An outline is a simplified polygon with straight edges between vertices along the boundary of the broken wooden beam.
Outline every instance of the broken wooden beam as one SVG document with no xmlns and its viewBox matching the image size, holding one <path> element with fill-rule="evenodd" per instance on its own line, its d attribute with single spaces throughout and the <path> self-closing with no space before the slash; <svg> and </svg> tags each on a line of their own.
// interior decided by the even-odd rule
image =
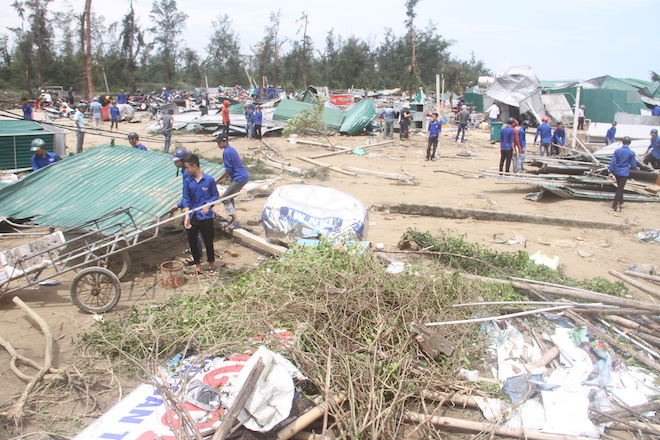
<svg viewBox="0 0 660 440">
<path fill-rule="evenodd" d="M 353 149 L 348 149 L 346 150 L 338 151 L 312 156 L 310 158 L 315 159 L 334 155 L 351 153 Z M 394 142 L 394 140 L 389 140 L 387 141 L 381 142 L 358 147 L 356 148 L 366 149 L 384 145 L 389 144 Z"/>
<path fill-rule="evenodd" d="M 350 167 L 346 166 L 348 167 L 344 167 L 345 170 L 361 174 L 369 175 L 393 180 L 406 181 L 406 182 L 414 180 L 414 176 L 409 175 L 386 173 L 376 171 L 366 170 L 354 167 Z"/>
<path fill-rule="evenodd" d="M 269 243 L 268 241 L 261 237 L 255 235 L 243 229 L 234 229 L 232 232 L 233 237 L 238 238 L 253 247 L 268 254 L 276 256 L 280 256 L 284 254 L 287 250 L 285 247 Z"/>
<path fill-rule="evenodd" d="M 387 211 L 394 213 L 460 219 L 471 218 L 479 220 L 521 222 L 559 226 L 566 226 L 585 227 L 607 229 L 626 230 L 629 226 L 623 223 L 603 222 L 587 220 L 514 213 L 510 212 L 500 212 L 487 210 L 463 208 L 457 208 L 444 206 L 401 203 L 393 205 L 374 206 L 374 210 Z"/>
<path fill-rule="evenodd" d="M 660 298 L 660 291 L 647 286 L 620 273 L 614 270 L 609 270 L 609 273 L 614 276 L 633 286 L 642 291 L 656 298 Z"/>
<path fill-rule="evenodd" d="M 320 167 L 327 168 L 333 171 L 343 174 L 353 176 L 357 176 L 358 174 L 344 170 L 338 167 L 327 164 L 323 162 L 317 161 L 308 157 L 301 156 L 297 156 L 298 159 L 318 166 Z"/>
<path fill-rule="evenodd" d="M 644 279 L 646 280 L 660 283 L 660 276 L 650 275 L 628 270 L 627 270 L 623 272 L 625 273 L 624 274 Z"/>
<path fill-rule="evenodd" d="M 291 162 L 287 162 L 283 160 L 276 158 L 272 156 L 267 153 L 265 153 L 265 156 L 267 159 L 277 163 L 289 166 Z"/>
</svg>

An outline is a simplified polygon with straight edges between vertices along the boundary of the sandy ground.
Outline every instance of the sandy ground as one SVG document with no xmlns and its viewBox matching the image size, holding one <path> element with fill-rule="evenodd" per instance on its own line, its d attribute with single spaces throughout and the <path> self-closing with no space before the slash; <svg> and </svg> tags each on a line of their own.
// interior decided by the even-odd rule
<svg viewBox="0 0 660 440">
<path fill-rule="evenodd" d="M 452 142 L 456 132 L 450 129 L 442 132 L 439 151 L 440 158 L 435 162 L 425 162 L 426 141 L 423 135 L 413 134 L 409 140 L 367 150 L 367 155 L 340 154 L 318 160 L 338 167 L 349 166 L 386 173 L 414 175 L 417 186 L 367 175 L 349 176 L 331 171 L 328 180 L 305 179 L 285 173 L 277 185 L 304 183 L 333 187 L 356 197 L 368 207 L 402 202 L 481 209 L 618 223 L 629 222 L 632 226 L 625 232 L 621 231 L 524 223 L 463 220 L 410 216 L 370 211 L 368 241 L 384 244 L 384 250 L 394 250 L 402 234 L 409 228 L 435 233 L 444 230 L 467 235 L 467 240 L 489 246 L 499 251 L 515 251 L 524 249 L 531 254 L 539 250 L 551 257 L 557 256 L 567 275 L 579 278 L 605 277 L 614 280 L 607 270 L 624 271 L 631 263 L 660 263 L 660 248 L 656 245 L 638 243 L 636 232 L 660 228 L 659 204 L 627 202 L 622 213 L 613 213 L 607 201 L 568 200 L 549 195 L 539 202 L 527 201 L 524 196 L 536 188 L 485 178 L 470 178 L 444 173 L 438 170 L 468 171 L 497 170 L 500 150 L 488 142 L 488 133 L 484 130 L 469 130 L 466 144 Z M 82 333 L 97 325 L 96 321 L 72 304 L 69 294 L 70 273 L 60 278 L 62 285 L 23 290 L 0 297 L 0 336 L 10 342 L 21 354 L 42 362 L 44 342 L 37 325 L 12 303 L 12 296 L 19 296 L 49 324 L 55 336 L 55 367 L 69 365 L 78 355 L 73 345 Z M 167 298 L 177 292 L 160 284 L 159 265 L 164 261 L 182 258 L 187 245 L 183 233 L 175 229 L 131 251 L 132 268 L 122 282 L 122 299 L 105 319 L 111 319 L 127 310 L 134 304 Z M 281 137 L 270 137 L 266 139 L 294 167 L 310 170 L 314 166 L 296 158 L 327 152 L 322 146 L 292 145 Z M 239 254 L 236 258 L 224 253 L 220 263 L 233 267 L 258 264 L 261 255 L 232 241 L 230 236 L 221 233 L 216 235 L 216 250 L 221 252 L 228 248 Z M 24 385 L 8 368 L 9 354 L 0 349 L 0 403 L 22 392 Z M 214 142 L 198 142 L 212 137 L 184 132 L 173 136 L 173 150 L 176 143 L 207 157 L 222 156 Z M 143 123 L 121 123 L 116 143 L 128 145 L 125 134 L 132 130 L 140 134 L 148 149 L 163 149 L 160 135 L 150 136 L 144 129 L 148 122 L 145 114 Z M 237 202 L 239 217 L 244 221 L 259 219 L 265 198 L 240 197 Z M 261 143 L 240 138 L 230 141 L 242 156 L 260 155 Z M 333 143 L 352 148 L 367 145 L 367 136 L 333 137 Z M 209 286 L 211 279 L 188 280 L 178 291 L 194 292 Z M 91 134 L 87 131 L 85 149 L 107 143 L 109 139 Z M 0 250 L 12 248 L 30 239 L 4 238 L 0 240 Z M 526 238 L 525 246 L 500 244 L 519 234 Z M 75 133 L 67 135 L 68 151 L 75 151 Z M 477 156 L 470 158 L 459 158 L 455 153 L 468 151 Z M 530 145 L 528 155 L 538 154 L 538 149 Z M 253 232 L 263 236 L 263 229 L 256 225 Z M 70 120 L 58 120 L 62 124 L 73 126 Z M 62 407 L 62 413 L 74 410 Z M 34 116 L 39 120 L 41 111 Z"/>
</svg>

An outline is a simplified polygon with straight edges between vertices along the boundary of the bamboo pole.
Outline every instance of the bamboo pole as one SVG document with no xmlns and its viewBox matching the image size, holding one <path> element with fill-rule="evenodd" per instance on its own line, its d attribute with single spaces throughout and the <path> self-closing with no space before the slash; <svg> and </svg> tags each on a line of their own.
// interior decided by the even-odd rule
<svg viewBox="0 0 660 440">
<path fill-rule="evenodd" d="M 276 155 L 281 157 L 282 155 L 280 152 L 262 138 L 261 141 L 264 145 L 274 152 Z"/>
<path fill-rule="evenodd" d="M 652 275 L 644 274 L 628 270 L 627 270 L 623 272 L 625 273 L 624 274 L 640 278 L 651 281 L 660 283 L 660 276 L 656 276 Z"/>
<path fill-rule="evenodd" d="M 393 180 L 406 181 L 410 181 L 414 180 L 414 176 L 399 174 L 386 173 L 362 169 L 354 167 L 345 167 L 345 171 L 346 170 L 360 174 L 370 175 L 384 178 Z"/>
<path fill-rule="evenodd" d="M 323 415 L 327 406 L 332 404 L 339 405 L 346 399 L 346 394 L 340 393 L 333 397 L 332 397 L 327 401 L 311 409 L 303 414 L 298 418 L 280 430 L 276 435 L 276 440 L 285 440 L 290 438 L 302 430 Z"/>
<path fill-rule="evenodd" d="M 618 278 L 644 292 L 656 298 L 660 299 L 660 291 L 656 290 L 626 276 L 614 270 L 609 270 L 610 274 Z"/>
<path fill-rule="evenodd" d="M 344 170 L 338 167 L 329 165 L 329 164 L 323 162 L 317 161 L 308 157 L 297 156 L 298 159 L 318 166 L 320 167 L 327 168 L 333 171 L 343 174 L 351 176 L 357 176 L 358 174 Z"/>
<path fill-rule="evenodd" d="M 499 435 L 516 438 L 525 438 L 531 440 L 591 440 L 587 437 L 550 434 L 528 429 L 520 429 L 502 426 L 498 426 L 490 423 L 486 423 L 446 417 L 435 416 L 431 418 L 430 423 L 440 428 L 446 428 L 459 429 L 474 432 L 488 432 Z M 408 422 L 417 423 L 424 422 L 429 416 L 418 413 L 407 412 L 404 416 L 404 420 Z"/>
<path fill-rule="evenodd" d="M 331 152 L 313 156 L 309 156 L 313 159 L 336 155 L 340 154 L 344 154 L 351 153 L 352 150 L 343 150 L 339 151 Z M 362 146 L 357 148 L 366 149 L 384 145 L 389 144 L 394 142 L 394 140 L 387 140 L 389 141 L 385 141 L 373 144 Z"/>
</svg>

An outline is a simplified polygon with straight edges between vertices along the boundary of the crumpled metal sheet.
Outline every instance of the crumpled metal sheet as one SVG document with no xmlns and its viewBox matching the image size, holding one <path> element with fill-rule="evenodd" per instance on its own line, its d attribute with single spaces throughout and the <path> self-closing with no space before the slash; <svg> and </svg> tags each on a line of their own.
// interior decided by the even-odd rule
<svg viewBox="0 0 660 440">
<path fill-rule="evenodd" d="M 330 241 L 341 240 L 361 241 L 366 237 L 368 226 L 368 213 L 364 205 L 356 198 L 340 191 L 330 188 L 318 186 L 297 184 L 280 187 L 268 198 L 262 212 L 262 222 L 267 238 L 272 241 L 278 240 L 285 243 L 294 243 L 301 238 L 312 238 L 324 237 Z"/>
<path fill-rule="evenodd" d="M 522 100 L 538 92 L 540 82 L 530 67 L 526 66 L 520 67 L 514 67 L 508 70 L 505 76 L 496 77 L 494 82 L 486 91 L 486 95 L 498 101 L 518 108 Z"/>
</svg>

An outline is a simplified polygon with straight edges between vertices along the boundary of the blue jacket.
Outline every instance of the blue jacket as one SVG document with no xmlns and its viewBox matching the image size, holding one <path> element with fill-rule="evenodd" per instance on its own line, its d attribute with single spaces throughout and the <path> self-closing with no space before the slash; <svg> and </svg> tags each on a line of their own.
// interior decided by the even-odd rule
<svg viewBox="0 0 660 440">
<path fill-rule="evenodd" d="M 182 178 L 182 192 L 185 185 L 186 179 L 191 176 L 190 175 L 187 171 L 185 167 L 184 166 L 181 170 Z M 183 205 L 183 197 L 178 204 L 176 206 L 181 209 L 181 208 L 185 207 Z"/>
<path fill-rule="evenodd" d="M 564 146 L 565 144 L 565 129 L 563 128 L 556 128 L 554 132 L 552 139 L 552 142 L 559 145 Z"/>
<path fill-rule="evenodd" d="M 651 137 L 651 143 L 648 149 L 646 151 L 651 150 L 651 155 L 656 159 L 660 159 L 660 136 L 656 136 L 655 138 Z"/>
<path fill-rule="evenodd" d="M 543 123 L 537 127 L 536 133 L 534 139 L 535 143 L 539 137 L 541 138 L 540 143 L 543 144 L 550 144 L 552 141 L 552 128 L 548 123 Z"/>
<path fill-rule="evenodd" d="M 526 145 L 526 131 L 524 126 L 522 126 L 518 129 L 518 133 L 520 148 L 525 151 Z"/>
<path fill-rule="evenodd" d="M 254 125 L 262 125 L 263 116 L 263 112 L 260 110 L 254 113 Z"/>
<path fill-rule="evenodd" d="M 606 134 L 605 141 L 606 145 L 608 145 L 614 142 L 615 139 L 616 129 L 615 127 L 612 127 L 608 129 Z"/>
<path fill-rule="evenodd" d="M 254 123 L 254 104 L 249 104 L 248 107 L 248 111 L 244 113 L 246 114 L 245 115 L 247 123 Z"/>
<path fill-rule="evenodd" d="M 127 102 L 127 97 L 125 94 L 119 93 L 117 97 L 117 103 L 120 104 L 126 104 Z"/>
<path fill-rule="evenodd" d="M 515 132 L 513 128 L 509 125 L 508 125 L 501 130 L 501 150 L 512 150 L 515 140 Z"/>
<path fill-rule="evenodd" d="M 249 179 L 249 175 L 236 150 L 232 147 L 228 145 L 223 151 L 223 162 L 225 167 L 225 171 L 229 173 L 231 181 L 242 182 L 247 182 Z"/>
<path fill-rule="evenodd" d="M 109 110 L 110 119 L 119 119 L 120 112 L 119 108 L 115 106 L 111 106 Z"/>
<path fill-rule="evenodd" d="M 139 150 L 148 151 L 146 147 L 145 145 L 144 147 L 144 145 L 140 143 L 138 144 L 134 147 L 132 147 Z"/>
<path fill-rule="evenodd" d="M 435 121 L 431 120 L 428 127 L 429 137 L 432 138 L 438 137 L 439 134 L 442 130 L 442 122 L 439 120 Z"/>
<path fill-rule="evenodd" d="M 630 169 L 638 169 L 635 153 L 626 145 L 624 145 L 615 151 L 609 166 L 609 172 L 616 176 L 629 176 Z"/>
<path fill-rule="evenodd" d="M 34 171 L 35 171 L 46 166 L 58 161 L 58 158 L 56 154 L 47 151 L 45 157 L 42 157 L 36 154 L 32 156 L 31 161 L 32 167 Z"/>
<path fill-rule="evenodd" d="M 211 175 L 203 174 L 199 182 L 191 176 L 184 181 L 183 192 L 183 198 L 182 202 L 184 208 L 194 209 L 219 199 L 219 195 L 215 180 Z M 205 220 L 213 218 L 212 206 L 206 214 L 202 214 L 201 210 L 196 211 L 194 214 L 198 220 Z"/>
<path fill-rule="evenodd" d="M 33 112 L 31 107 L 29 103 L 25 103 L 22 107 L 23 115 L 24 115 L 24 119 L 32 119 L 33 115 Z"/>
<path fill-rule="evenodd" d="M 651 112 L 652 116 L 660 116 L 660 106 L 656 106 Z"/>
</svg>

